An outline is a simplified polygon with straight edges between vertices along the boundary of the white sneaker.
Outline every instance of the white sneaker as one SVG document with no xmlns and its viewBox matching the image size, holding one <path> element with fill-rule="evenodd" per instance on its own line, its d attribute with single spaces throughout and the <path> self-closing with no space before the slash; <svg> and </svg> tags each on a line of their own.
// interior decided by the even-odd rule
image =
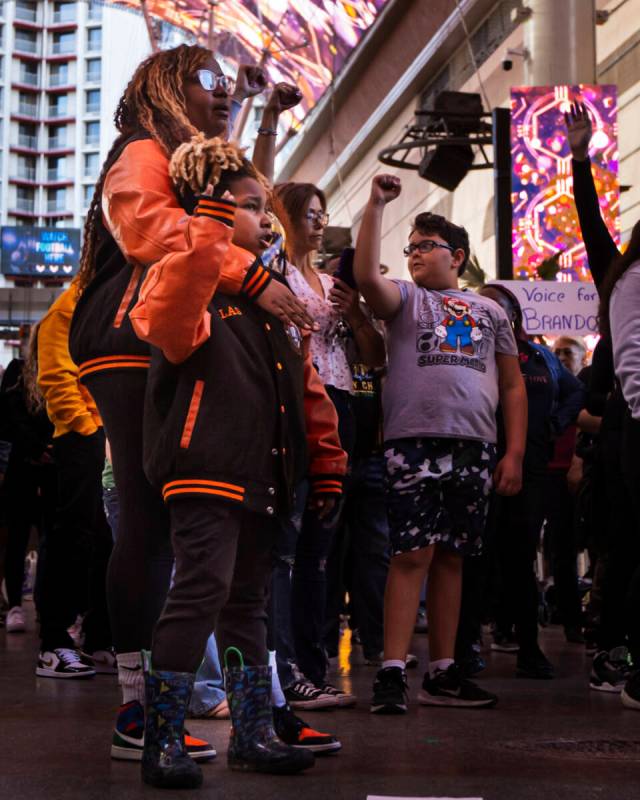
<svg viewBox="0 0 640 800">
<path fill-rule="evenodd" d="M 36 675 L 42 677 L 60 678 L 64 679 L 69 678 L 75 678 L 75 679 L 92 677 L 96 674 L 95 669 L 82 661 L 79 652 L 73 649 L 67 648 L 58 648 L 53 651 L 44 651 L 39 653 Z"/>
<path fill-rule="evenodd" d="M 80 657 L 81 661 L 94 669 L 96 674 L 108 674 L 117 675 L 118 671 L 115 650 L 113 648 L 105 650 L 97 650 L 91 653 L 80 652 Z"/>
<path fill-rule="evenodd" d="M 321 692 L 333 697 L 337 700 L 338 706 L 343 707 L 350 707 L 355 705 L 357 701 L 356 697 L 353 693 L 342 690 L 329 683 L 325 683 L 321 688 Z"/>
<path fill-rule="evenodd" d="M 25 632 L 26 628 L 26 624 L 24 611 L 21 606 L 15 606 L 8 611 L 6 618 L 6 631 L 9 633 Z"/>
</svg>

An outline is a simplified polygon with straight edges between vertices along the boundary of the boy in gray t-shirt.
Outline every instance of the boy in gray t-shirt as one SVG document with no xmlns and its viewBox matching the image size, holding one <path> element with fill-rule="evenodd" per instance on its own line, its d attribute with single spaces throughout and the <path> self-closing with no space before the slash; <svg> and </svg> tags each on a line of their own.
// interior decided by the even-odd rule
<svg viewBox="0 0 640 800">
<path fill-rule="evenodd" d="M 380 241 L 384 206 L 399 196 L 401 187 L 398 177 L 381 175 L 373 179 L 370 199 L 365 210 L 356 247 L 354 273 L 358 287 L 372 311 L 387 323 L 388 375 L 383 394 L 387 505 L 393 554 L 385 594 L 384 662 L 374 684 L 372 713 L 405 713 L 407 685 L 404 666 L 424 578 L 428 576 L 429 644 L 430 662 L 418 699 L 425 705 L 481 707 L 494 705 L 498 698 L 461 677 L 453 659 L 461 596 L 463 555 L 478 553 L 481 549 L 489 494 L 492 487 L 500 494 L 513 495 L 520 490 L 527 421 L 527 400 L 511 326 L 504 311 L 491 300 L 459 289 L 458 282 L 470 254 L 467 232 L 440 216 L 426 213 L 416 216 L 405 252 L 413 282 L 388 280 L 380 272 Z M 496 409 L 499 401 L 503 410 L 507 452 L 496 466 Z"/>
</svg>

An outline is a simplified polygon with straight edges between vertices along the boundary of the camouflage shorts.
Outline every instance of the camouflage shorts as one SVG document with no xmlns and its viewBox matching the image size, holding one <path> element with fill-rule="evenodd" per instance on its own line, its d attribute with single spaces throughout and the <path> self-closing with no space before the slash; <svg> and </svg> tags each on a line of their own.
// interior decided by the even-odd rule
<svg viewBox="0 0 640 800">
<path fill-rule="evenodd" d="M 476 555 L 481 552 L 493 472 L 496 461 L 496 448 L 494 444 L 478 441 L 447 438 L 419 438 L 388 441 L 385 445 L 386 473 L 386 495 L 392 552 L 398 554 L 426 547 L 437 543 L 463 555 Z"/>
</svg>

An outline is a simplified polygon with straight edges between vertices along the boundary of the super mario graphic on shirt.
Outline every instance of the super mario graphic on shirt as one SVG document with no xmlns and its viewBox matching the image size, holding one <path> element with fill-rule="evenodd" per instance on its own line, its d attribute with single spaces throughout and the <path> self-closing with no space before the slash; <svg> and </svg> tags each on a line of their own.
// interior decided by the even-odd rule
<svg viewBox="0 0 640 800">
<path fill-rule="evenodd" d="M 444 353 L 455 353 L 459 351 L 466 355 L 474 355 L 476 350 L 475 343 L 482 339 L 483 334 L 477 322 L 472 315 L 470 305 L 460 298 L 445 296 L 441 302 L 446 315 L 435 328 L 434 332 L 437 337 L 442 340 L 439 345 L 439 350 Z"/>
</svg>

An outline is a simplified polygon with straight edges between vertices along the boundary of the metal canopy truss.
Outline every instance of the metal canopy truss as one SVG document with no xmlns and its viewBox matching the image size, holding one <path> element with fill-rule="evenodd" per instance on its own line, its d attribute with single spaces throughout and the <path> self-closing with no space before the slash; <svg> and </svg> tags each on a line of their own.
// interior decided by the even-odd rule
<svg viewBox="0 0 640 800">
<path fill-rule="evenodd" d="M 493 145 L 491 113 L 477 114 L 457 112 L 448 114 L 438 111 L 430 111 L 416 110 L 416 121 L 406 127 L 402 138 L 398 144 L 387 147 L 380 151 L 378 158 L 383 164 L 397 168 L 418 170 L 420 163 L 429 151 L 438 146 L 470 146 L 476 148 L 482 157 L 482 161 L 469 166 L 470 170 L 493 168 L 493 162 L 486 153 L 485 146 Z M 416 161 L 410 160 L 417 157 Z"/>
</svg>

